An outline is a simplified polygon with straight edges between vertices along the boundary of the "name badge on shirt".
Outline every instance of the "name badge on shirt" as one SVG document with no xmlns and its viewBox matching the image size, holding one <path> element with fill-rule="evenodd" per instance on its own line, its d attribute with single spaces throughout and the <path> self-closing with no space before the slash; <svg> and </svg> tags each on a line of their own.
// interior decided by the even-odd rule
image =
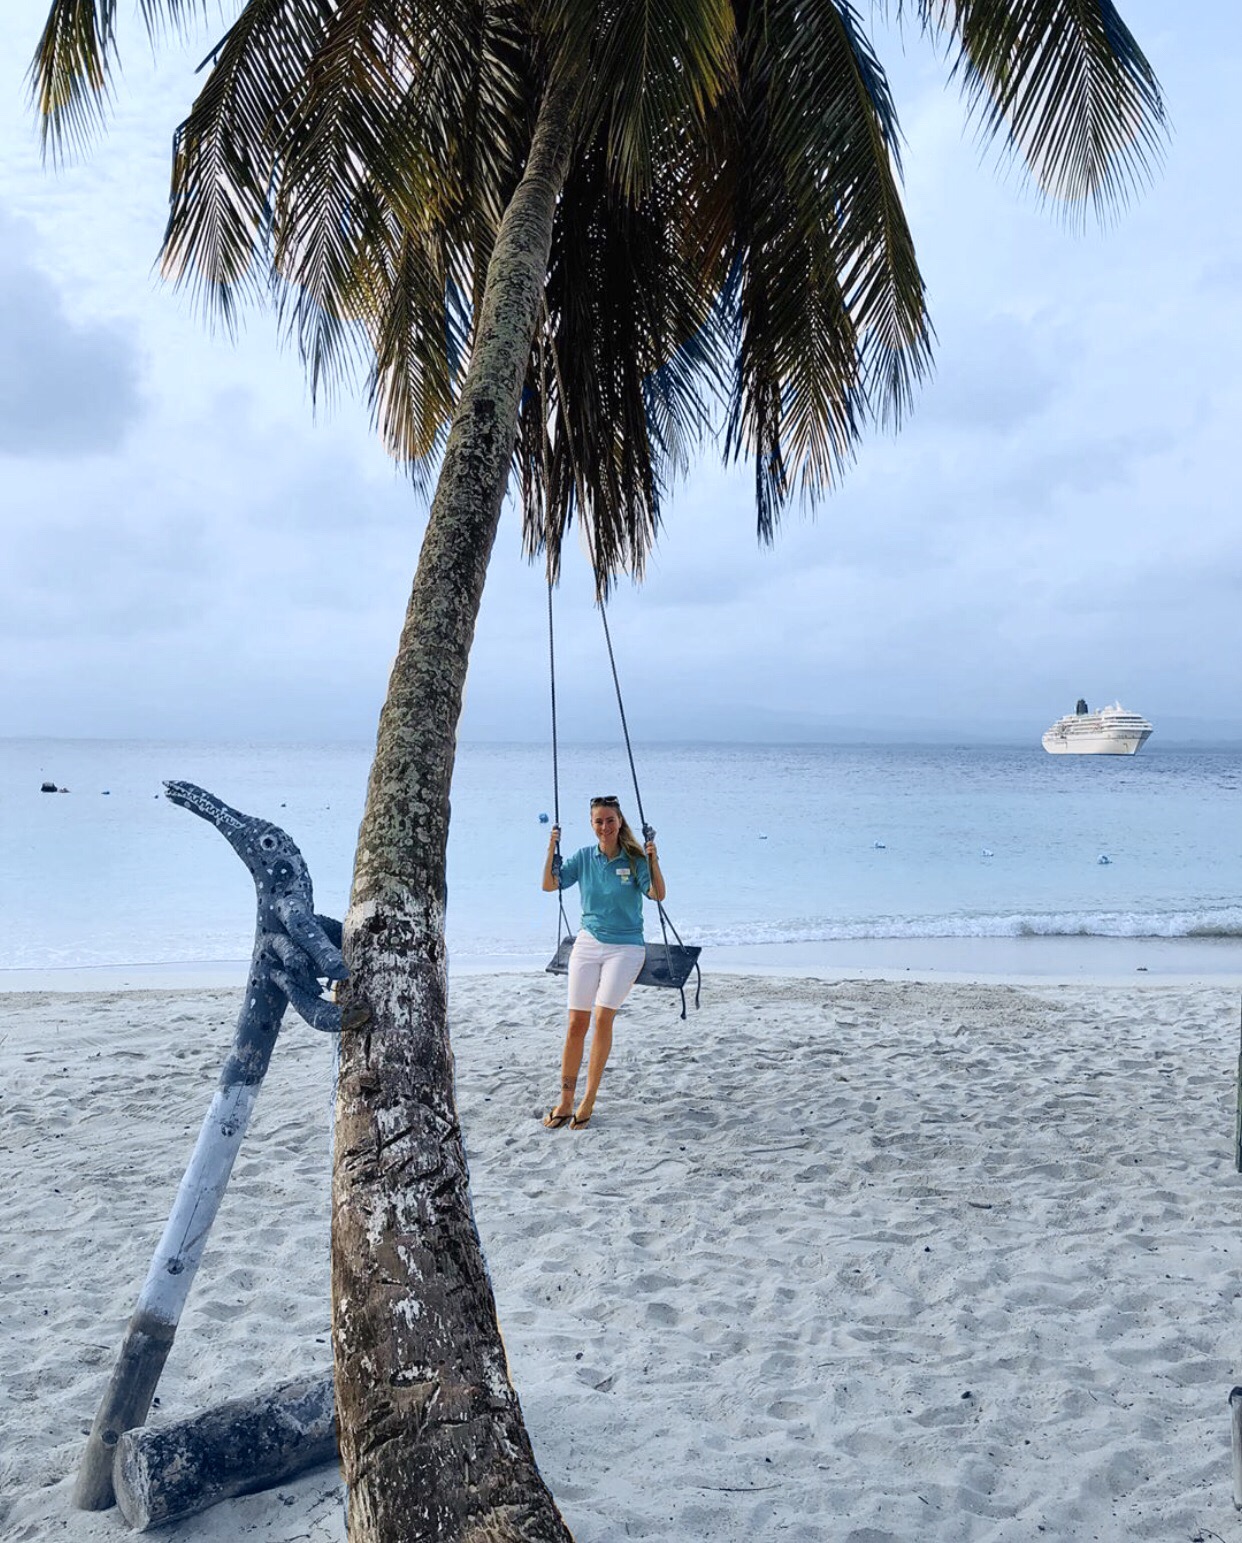
<svg viewBox="0 0 1242 1543">
<path fill-rule="evenodd" d="M 614 871 L 621 883 L 625 884 L 631 881 L 632 874 L 630 867 L 617 867 Z"/>
</svg>

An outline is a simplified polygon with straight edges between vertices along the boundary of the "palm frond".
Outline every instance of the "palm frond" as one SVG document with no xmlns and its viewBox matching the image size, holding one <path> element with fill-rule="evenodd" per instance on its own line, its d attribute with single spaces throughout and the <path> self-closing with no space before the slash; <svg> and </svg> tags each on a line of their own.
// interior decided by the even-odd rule
<svg viewBox="0 0 1242 1543">
<path fill-rule="evenodd" d="M 86 142 L 105 117 L 109 77 L 116 58 L 116 0 L 53 0 L 29 70 L 31 93 L 38 111 L 44 153 L 61 160 L 69 150 Z"/>
<path fill-rule="evenodd" d="M 209 0 L 138 0 L 138 6 L 150 41 L 157 42 L 170 32 L 183 37 L 189 36 L 196 24 L 207 20 L 220 9 Z"/>
<path fill-rule="evenodd" d="M 337 0 L 311 55 L 282 108 L 273 135 L 279 171 L 272 194 L 272 265 L 279 277 L 282 314 L 296 337 L 310 376 L 313 398 L 347 373 L 350 356 L 363 341 L 354 322 L 383 313 L 387 300 L 374 280 L 385 271 L 394 283 L 402 270 L 400 222 L 381 189 L 387 170 L 383 151 L 393 118 L 400 116 L 411 84 L 412 67 L 388 21 L 393 8 L 382 0 Z M 411 181 L 426 183 L 426 147 L 414 138 L 407 153 Z"/>
<path fill-rule="evenodd" d="M 541 77 L 529 25 L 529 10 L 524 0 L 475 0 L 477 41 L 472 72 L 457 84 L 454 99 L 459 122 L 455 142 L 460 162 L 460 181 L 465 194 L 459 218 L 449 229 L 455 283 L 470 297 L 473 315 L 479 315 L 488 263 L 503 213 L 520 179 L 535 123 Z"/>
<path fill-rule="evenodd" d="M 536 7 L 537 23 L 552 41 L 554 68 L 568 57 L 588 61 L 586 96 L 581 113 L 584 141 L 594 144 L 600 131 L 617 188 L 629 197 L 638 197 L 649 187 L 668 129 L 703 115 L 728 83 L 734 40 L 733 6 L 726 0 L 629 0 L 616 4 L 599 4 L 597 0 L 542 0 Z"/>
<path fill-rule="evenodd" d="M 522 41 L 511 5 L 424 0 L 395 6 L 388 0 L 341 0 L 302 81 L 285 108 L 277 145 L 280 170 L 274 201 L 273 261 L 281 279 L 282 306 L 307 363 L 314 392 L 339 382 L 367 338 L 377 354 L 371 381 L 373 407 L 394 455 L 420 457 L 432 454 L 452 406 L 452 392 L 468 347 L 468 312 L 461 297 L 477 296 L 496 227 L 521 170 L 530 83 L 523 72 Z M 391 306 L 382 292 L 381 274 L 397 286 Z M 410 332 L 400 344 L 394 331 L 402 317 Z"/>
<path fill-rule="evenodd" d="M 931 359 L 922 281 L 896 180 L 897 124 L 885 78 L 848 0 L 774 0 L 739 8 L 738 84 L 714 118 L 696 206 L 699 242 L 733 336 L 734 378 L 726 429 L 725 455 L 755 457 L 759 537 L 770 540 L 782 509 L 795 489 L 811 498 L 835 484 L 867 419 L 899 421 Z"/>
<path fill-rule="evenodd" d="M 163 251 L 164 274 L 192 286 L 209 311 L 232 325 L 239 297 L 262 290 L 266 265 L 255 261 L 263 253 L 271 225 L 273 185 L 278 173 L 277 133 L 288 104 L 324 36 L 333 8 L 332 0 L 250 0 L 216 50 L 216 62 L 188 117 L 176 130 L 170 210 Z"/>
<path fill-rule="evenodd" d="M 725 83 L 734 41 L 732 7 L 724 0 L 633 0 L 628 4 L 601 8 L 608 21 L 598 37 L 592 77 L 599 112 L 604 119 L 608 160 L 620 191 L 632 197 L 651 186 L 654 154 L 665 144 L 670 127 L 702 115 L 718 97 Z"/>
<path fill-rule="evenodd" d="M 725 397 L 725 456 L 755 456 L 758 531 L 767 540 L 795 491 L 813 499 L 836 482 L 868 420 L 899 424 L 931 359 L 924 290 L 899 195 L 899 131 L 886 78 L 849 0 L 245 0 L 211 55 L 212 71 L 177 136 L 164 270 L 195 289 L 230 324 L 240 298 L 272 289 L 318 394 L 366 365 L 373 417 L 390 450 L 417 472 L 440 447 L 465 367 L 495 234 L 522 171 L 541 94 L 550 80 L 582 79 L 576 156 L 555 219 L 545 326 L 530 357 L 517 444 L 527 547 L 556 566 L 566 525 L 584 521 L 602 591 L 620 570 L 640 573 L 659 524 L 663 494 L 709 426 L 712 395 Z M 1003 136 L 1046 190 L 1076 209 L 1115 209 L 1158 159 L 1165 118 L 1155 75 L 1110 0 L 905 0 L 927 30 L 949 40 L 956 70 L 987 134 Z M 54 0 L 31 74 L 47 147 L 56 155 L 101 118 L 116 57 L 116 0 Z M 149 33 L 189 24 L 205 0 L 138 0 Z M 903 0 L 874 0 L 900 14 Z"/>
<path fill-rule="evenodd" d="M 583 522 L 601 593 L 619 571 L 640 575 L 659 526 L 662 494 L 686 463 L 688 448 L 708 427 L 708 401 L 721 369 L 710 294 L 683 252 L 678 218 L 684 195 L 680 168 L 667 161 L 647 196 L 633 203 L 616 188 L 603 133 L 574 166 L 557 214 L 547 290 L 549 332 L 537 341 L 528 372 L 517 455 L 523 495 L 525 545 L 531 555 L 546 549 L 551 573 L 557 572 L 564 531 L 575 516 Z"/>
<path fill-rule="evenodd" d="M 912 405 L 917 382 L 930 370 L 932 333 L 925 306 L 925 291 L 900 193 L 900 131 L 888 81 L 851 5 L 839 0 L 840 41 L 829 35 L 825 58 L 808 63 L 812 79 L 819 68 L 832 69 L 840 52 L 842 78 L 850 84 L 849 111 L 853 118 L 848 147 L 837 162 L 827 142 L 811 153 L 828 155 L 834 169 L 839 166 L 837 268 L 849 307 L 859 323 L 864 379 L 871 410 L 896 430 Z"/>
<path fill-rule="evenodd" d="M 70 149 L 83 146 L 105 118 L 109 79 L 117 63 L 116 0 L 53 0 L 29 72 L 32 94 L 38 111 L 43 148 L 55 160 L 63 160 Z M 208 0 L 138 0 L 149 38 L 156 41 L 169 26 L 184 33 L 193 17 L 209 15 Z"/>
<path fill-rule="evenodd" d="M 367 319 L 374 349 L 374 364 L 368 388 L 374 420 L 389 453 L 409 466 L 417 483 L 443 446 L 454 401 L 455 362 L 463 356 L 470 318 L 447 281 L 442 246 L 403 230 L 395 230 L 390 264 L 376 274 L 373 309 Z"/>
<path fill-rule="evenodd" d="M 1084 217 L 1089 209 L 1102 220 L 1124 206 L 1133 190 L 1147 182 L 1162 156 L 1167 127 L 1161 91 L 1153 70 L 1111 0 L 919 0 L 926 24 L 950 34 L 959 49 L 956 64 L 974 113 L 989 136 L 1001 136 L 1029 169 L 1045 196 L 1062 200 L 1071 219 Z"/>
</svg>

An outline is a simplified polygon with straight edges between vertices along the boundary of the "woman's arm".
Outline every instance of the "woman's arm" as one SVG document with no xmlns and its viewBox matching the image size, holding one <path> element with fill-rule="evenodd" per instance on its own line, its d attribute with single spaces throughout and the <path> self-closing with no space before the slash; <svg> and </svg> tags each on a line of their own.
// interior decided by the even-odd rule
<svg viewBox="0 0 1242 1543">
<path fill-rule="evenodd" d="M 650 871 L 650 886 L 647 892 L 649 897 L 658 902 L 663 902 L 666 897 L 667 891 L 665 880 L 661 870 L 654 841 L 648 841 L 645 849 Z"/>
<path fill-rule="evenodd" d="M 546 892 L 555 892 L 559 887 L 558 879 L 554 871 L 554 862 L 560 831 L 558 827 L 552 826 L 541 883 L 542 890 Z"/>
</svg>

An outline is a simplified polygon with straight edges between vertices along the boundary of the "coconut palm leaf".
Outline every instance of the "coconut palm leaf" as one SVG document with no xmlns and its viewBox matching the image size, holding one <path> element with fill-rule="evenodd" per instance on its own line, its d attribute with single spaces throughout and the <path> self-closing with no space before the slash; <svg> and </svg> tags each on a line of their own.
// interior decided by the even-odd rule
<svg viewBox="0 0 1242 1543">
<path fill-rule="evenodd" d="M 1164 140 L 1164 111 L 1159 85 L 1151 66 L 1111 0 L 918 0 L 918 10 L 926 26 L 951 37 L 957 51 L 955 67 L 985 134 L 1001 137 L 1028 167 L 1043 195 L 1059 199 L 1068 218 L 1106 217 L 1126 202 L 1131 189 L 1147 180 L 1161 156 Z"/>
<path fill-rule="evenodd" d="M 105 118 L 110 73 L 118 61 L 116 35 L 116 0 L 53 0 L 30 70 L 45 153 L 60 161 L 71 147 L 81 147 Z M 207 0 L 139 0 L 139 9 L 152 42 L 157 42 L 168 29 L 185 32 L 192 17 L 210 15 Z"/>
<path fill-rule="evenodd" d="M 529 7 L 521 0 L 476 0 L 475 13 L 476 45 L 472 51 L 470 70 L 455 82 L 445 81 L 446 87 L 456 85 L 451 109 L 458 121 L 454 138 L 463 193 L 457 221 L 450 222 L 450 248 L 455 282 L 470 299 L 473 314 L 478 316 L 492 246 L 503 214 L 521 175 L 529 147 L 544 78 L 530 31 Z"/>
<path fill-rule="evenodd" d="M 559 216 L 549 284 L 550 347 L 563 372 L 566 401 L 536 391 L 533 354 L 520 432 L 528 547 L 551 535 L 554 565 L 564 525 L 584 501 L 604 580 L 620 565 L 640 569 L 659 519 L 660 495 L 691 440 L 702 437 L 722 337 L 731 338 L 732 368 L 723 440 L 728 457 L 755 456 L 758 532 L 767 540 L 794 492 L 814 498 L 835 483 L 869 419 L 899 423 L 930 360 L 923 288 L 899 197 L 898 127 L 886 80 L 850 0 L 400 0 L 249 0 L 219 46 L 208 82 L 178 135 L 166 269 L 194 283 L 223 318 L 269 274 L 318 394 L 366 363 L 374 413 L 392 452 L 413 461 L 434 453 L 452 409 L 498 221 L 519 175 L 543 80 L 568 57 L 589 60 L 580 111 L 581 151 Z M 908 0 L 928 30 L 953 40 L 956 67 L 987 133 L 1003 133 L 1041 182 L 1079 207 L 1112 207 L 1152 163 L 1163 113 L 1153 74 L 1110 0 Z M 46 131 L 57 142 L 98 115 L 115 46 L 115 0 L 55 0 L 35 68 Z M 190 17 L 200 0 L 140 0 L 149 30 Z M 549 427 L 537 434 L 530 416 L 536 401 Z"/>
<path fill-rule="evenodd" d="M 417 264 L 421 281 L 406 288 L 417 240 L 406 241 L 392 193 L 394 126 L 408 119 L 407 101 L 420 89 L 419 62 L 391 26 L 389 0 L 338 0 L 320 41 L 282 109 L 272 133 L 279 170 L 274 182 L 272 265 L 281 282 L 278 289 L 283 314 L 298 338 L 314 392 L 339 379 L 354 356 L 366 349 L 367 331 L 389 333 L 378 317 L 410 313 L 416 296 L 426 295 L 426 264 Z M 448 170 L 423 136 L 408 134 L 400 174 L 406 207 L 416 210 L 419 233 L 436 224 L 435 212 L 424 213 L 419 198 L 451 200 L 455 190 L 445 186 Z M 443 352 L 443 325 L 426 327 L 428 350 Z M 379 280 L 385 277 L 404 292 L 393 308 Z"/>
<path fill-rule="evenodd" d="M 366 385 L 374 422 L 389 453 L 406 463 L 417 484 L 425 488 L 429 464 L 442 445 L 455 396 L 459 367 L 467 346 L 470 317 L 466 306 L 448 278 L 443 240 L 435 232 L 407 230 L 373 199 L 369 218 L 360 211 L 366 200 L 360 200 L 359 226 L 367 235 L 356 243 L 341 296 L 350 309 L 338 324 L 351 343 L 361 339 L 371 356 Z"/>
<path fill-rule="evenodd" d="M 109 74 L 116 58 L 116 0 L 53 0 L 29 73 L 39 118 L 44 153 L 62 160 L 71 148 L 84 144 L 105 116 Z"/>
<path fill-rule="evenodd" d="M 165 235 L 163 269 L 166 275 L 193 288 L 207 310 L 232 325 L 239 297 L 260 293 L 267 279 L 267 263 L 257 262 L 271 228 L 273 187 L 278 171 L 276 127 L 323 40 L 331 17 L 331 0 L 250 0 L 215 50 L 215 64 L 189 115 L 176 131 L 169 220 Z"/>
<path fill-rule="evenodd" d="M 551 41 L 554 67 L 567 57 L 589 59 L 581 118 L 584 143 L 602 144 L 616 187 L 629 198 L 639 196 L 649 187 L 670 127 L 703 115 L 729 82 L 734 44 L 733 6 L 726 0 L 632 0 L 602 4 L 597 0 L 543 0 L 537 11 L 538 25 Z"/>
<path fill-rule="evenodd" d="M 592 152 L 580 156 L 571 172 L 557 215 L 546 291 L 549 326 L 537 341 L 528 373 L 519 446 L 526 548 L 532 555 L 547 546 L 550 570 L 557 572 L 564 530 L 575 514 L 583 520 L 601 591 L 618 571 L 640 574 L 658 528 L 662 494 L 710 422 L 710 399 L 720 380 L 719 328 L 699 273 L 688 259 L 677 218 L 684 201 L 685 168 L 666 161 L 656 184 L 636 202 L 619 190 L 610 174 L 607 134 L 602 128 Z"/>
<path fill-rule="evenodd" d="M 757 523 L 761 539 L 770 540 L 784 505 L 795 490 L 813 499 L 834 484 L 868 418 L 899 420 L 929 362 L 930 335 L 921 279 L 897 184 L 897 124 L 885 77 L 847 0 L 774 0 L 738 7 L 737 85 L 712 116 L 695 208 L 699 246 L 733 340 L 733 380 L 726 429 L 726 455 L 755 457 Z"/>
<path fill-rule="evenodd" d="M 477 290 L 494 231 L 520 169 L 531 83 L 522 70 L 524 40 L 512 7 L 489 5 L 393 5 L 387 0 L 313 0 L 290 6 L 282 0 L 252 0 L 219 47 L 212 76 L 177 138 L 173 204 L 165 248 L 165 270 L 199 285 L 214 311 L 228 319 L 263 253 L 286 321 L 297 339 L 316 396 L 367 365 L 373 409 L 392 453 L 414 462 L 434 452 L 451 412 L 468 334 L 459 294 Z M 404 317 L 404 339 L 393 330 Z"/>
<path fill-rule="evenodd" d="M 282 299 L 309 366 L 313 388 L 336 382 L 358 349 L 359 324 L 376 357 L 369 385 L 388 448 L 404 459 L 431 455 L 448 422 L 468 345 L 469 314 L 462 297 L 478 297 L 496 228 L 519 175 L 536 94 L 514 8 L 483 3 L 395 6 L 370 0 L 343 0 L 285 120 L 289 126 L 278 145 L 281 170 L 276 200 L 274 264 L 282 279 Z M 389 305 L 375 279 L 385 273 L 400 290 Z M 406 336 L 398 342 L 396 317 L 405 317 Z"/>
</svg>

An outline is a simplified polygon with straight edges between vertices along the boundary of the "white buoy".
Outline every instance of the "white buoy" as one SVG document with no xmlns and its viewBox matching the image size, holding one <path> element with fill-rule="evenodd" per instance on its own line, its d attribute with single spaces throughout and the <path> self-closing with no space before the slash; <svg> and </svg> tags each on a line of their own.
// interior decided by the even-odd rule
<svg viewBox="0 0 1242 1543">
<path fill-rule="evenodd" d="M 1105 854 L 1100 854 L 1097 860 L 1098 865 L 1108 865 L 1111 863 L 1111 859 Z"/>
</svg>

